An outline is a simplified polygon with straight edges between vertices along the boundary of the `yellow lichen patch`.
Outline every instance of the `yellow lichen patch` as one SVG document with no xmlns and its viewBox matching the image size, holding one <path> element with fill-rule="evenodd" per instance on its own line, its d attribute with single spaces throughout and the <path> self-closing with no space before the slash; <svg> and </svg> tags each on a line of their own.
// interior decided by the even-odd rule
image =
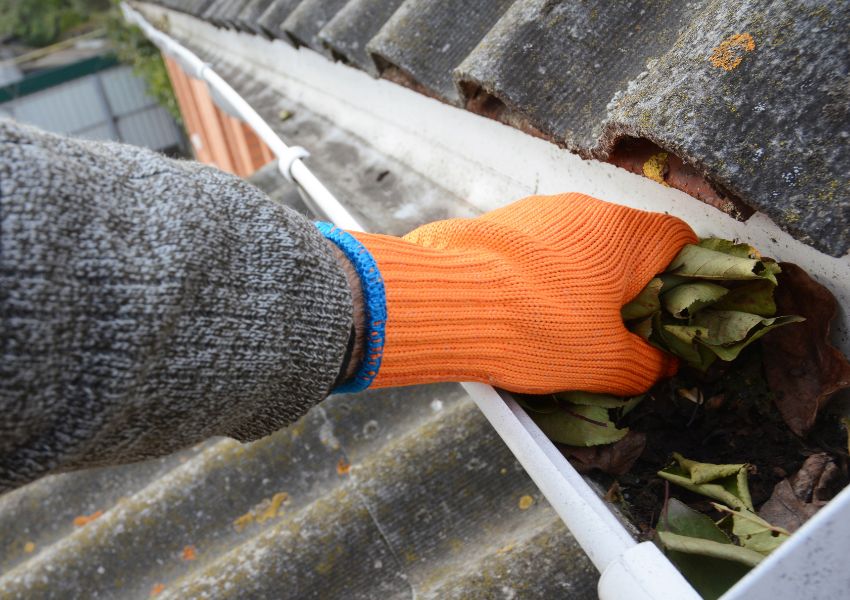
<svg viewBox="0 0 850 600">
<path fill-rule="evenodd" d="M 102 510 L 98 510 L 90 515 L 82 515 L 75 517 L 73 521 L 73 525 L 79 527 L 83 526 L 93 521 L 102 516 L 103 512 Z"/>
<path fill-rule="evenodd" d="M 276 517 L 282 505 L 288 498 L 288 493 L 282 492 L 274 495 L 269 502 L 267 507 L 262 510 L 256 519 L 258 523 L 261 523 Z"/>
<path fill-rule="evenodd" d="M 156 596 L 163 592 L 165 588 L 164 584 L 160 583 L 155 583 L 157 584 L 154 584 L 151 590 L 150 595 L 152 597 Z"/>
<path fill-rule="evenodd" d="M 524 495 L 519 498 L 518 506 L 520 510 L 526 510 L 532 506 L 534 502 L 533 496 L 528 495 Z"/>
<path fill-rule="evenodd" d="M 252 508 L 251 510 L 234 520 L 233 525 L 236 532 L 240 532 L 253 522 L 261 523 L 280 515 L 282 505 L 288 500 L 288 495 L 285 491 L 274 494 L 271 498 L 264 499 Z"/>
<path fill-rule="evenodd" d="M 644 176 L 665 186 L 669 187 L 665 180 L 665 175 L 668 168 L 668 152 L 661 152 L 651 156 L 643 165 L 642 169 Z"/>
<path fill-rule="evenodd" d="M 315 571 L 321 575 L 327 575 L 332 572 L 338 559 L 344 554 L 344 548 L 339 545 L 333 547 L 328 553 L 324 555 L 322 561 L 315 566 Z"/>
<path fill-rule="evenodd" d="M 514 549 L 514 543 L 510 543 L 498 549 L 496 553 L 499 554 L 504 554 L 510 552 Z M 528 496 L 524 496 L 524 498 L 531 498 Z"/>
<path fill-rule="evenodd" d="M 197 557 L 197 553 L 196 548 L 192 545 L 188 545 L 183 548 L 182 554 L 182 559 L 185 561 L 194 561 Z"/>
<path fill-rule="evenodd" d="M 784 217 L 787 222 L 792 224 L 796 223 L 800 221 L 800 215 L 794 211 L 788 210 L 784 212 Z"/>
<path fill-rule="evenodd" d="M 345 458 L 340 458 L 337 464 L 337 472 L 340 476 L 347 475 L 351 468 L 351 464 L 346 461 Z"/>
<path fill-rule="evenodd" d="M 249 524 L 253 523 L 255 518 L 253 513 L 254 512 L 250 511 L 234 520 L 233 525 L 236 531 L 240 532 L 246 528 Z"/>
<path fill-rule="evenodd" d="M 755 43 L 751 33 L 733 34 L 713 49 L 709 59 L 712 65 L 725 71 L 731 71 L 738 67 L 742 61 L 744 52 L 752 52 L 755 48 Z"/>
<path fill-rule="evenodd" d="M 31 541 L 29 541 L 25 543 L 24 547 L 24 551 L 25 553 L 30 554 L 34 552 L 36 547 L 35 543 Z"/>
</svg>

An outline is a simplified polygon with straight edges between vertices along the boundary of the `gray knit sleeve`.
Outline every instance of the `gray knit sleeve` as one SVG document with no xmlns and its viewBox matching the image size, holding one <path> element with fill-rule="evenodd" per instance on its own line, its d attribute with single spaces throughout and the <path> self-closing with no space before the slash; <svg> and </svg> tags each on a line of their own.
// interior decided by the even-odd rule
<svg viewBox="0 0 850 600">
<path fill-rule="evenodd" d="M 0 492 L 51 472 L 136 460 L 162 455 L 217 434 L 250 441 L 291 423 L 326 396 L 339 370 L 351 326 L 352 312 L 349 287 L 330 247 L 311 222 L 290 209 L 274 204 L 261 191 L 233 176 L 196 163 L 170 160 L 141 148 L 57 137 L 7 120 L 0 120 L 0 409 Z"/>
</svg>

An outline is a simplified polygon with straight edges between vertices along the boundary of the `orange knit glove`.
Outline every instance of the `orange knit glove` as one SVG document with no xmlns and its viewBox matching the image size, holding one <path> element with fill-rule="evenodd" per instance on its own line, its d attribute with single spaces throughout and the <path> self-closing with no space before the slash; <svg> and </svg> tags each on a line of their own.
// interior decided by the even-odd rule
<svg viewBox="0 0 850 600">
<path fill-rule="evenodd" d="M 677 362 L 626 329 L 620 315 L 621 307 L 635 297 L 654 275 L 664 270 L 683 246 L 698 240 L 688 225 L 673 216 L 636 210 L 575 193 L 530 197 L 473 219 L 451 219 L 422 226 L 402 238 L 366 233 L 352 233 L 375 263 L 361 271 L 370 329 L 366 363 L 348 391 L 365 387 L 384 387 L 447 381 L 481 381 L 516 392 L 535 393 L 574 390 L 630 395 L 643 392 L 660 377 L 674 373 Z M 385 323 L 379 307 L 369 310 L 369 284 L 380 284 L 374 265 L 382 278 L 386 301 Z"/>
</svg>

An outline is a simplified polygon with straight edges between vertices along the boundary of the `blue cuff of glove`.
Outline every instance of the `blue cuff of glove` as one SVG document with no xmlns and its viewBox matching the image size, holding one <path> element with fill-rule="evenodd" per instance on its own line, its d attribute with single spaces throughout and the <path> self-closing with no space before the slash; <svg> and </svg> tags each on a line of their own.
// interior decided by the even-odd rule
<svg viewBox="0 0 850 600">
<path fill-rule="evenodd" d="M 353 265 L 360 280 L 366 316 L 366 345 L 363 362 L 352 379 L 334 389 L 331 393 L 350 393 L 362 391 L 368 388 L 379 371 L 385 339 L 385 324 L 387 319 L 386 296 L 383 281 L 376 262 L 371 254 L 355 237 L 331 224 L 324 222 L 316 222 L 316 226 L 325 237 L 336 244 Z"/>
</svg>

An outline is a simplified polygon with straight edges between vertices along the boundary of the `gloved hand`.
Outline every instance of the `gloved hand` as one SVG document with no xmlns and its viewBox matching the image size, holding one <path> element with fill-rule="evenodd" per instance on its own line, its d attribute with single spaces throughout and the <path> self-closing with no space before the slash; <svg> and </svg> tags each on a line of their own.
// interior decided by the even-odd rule
<svg viewBox="0 0 850 600">
<path fill-rule="evenodd" d="M 644 392 L 660 377 L 674 373 L 678 363 L 626 329 L 619 314 L 621 307 L 635 297 L 654 275 L 664 270 L 682 247 L 698 240 L 688 225 L 673 216 L 636 210 L 573 193 L 563 195 L 530 197 L 473 219 L 451 219 L 422 226 L 402 238 L 383 235 L 344 232 L 326 225 L 322 231 L 342 248 L 358 269 L 363 285 L 368 324 L 366 360 L 355 379 L 346 386 L 344 391 L 444 381 L 479 381 L 516 392 L 535 393 L 574 390 L 630 395 Z"/>
</svg>

